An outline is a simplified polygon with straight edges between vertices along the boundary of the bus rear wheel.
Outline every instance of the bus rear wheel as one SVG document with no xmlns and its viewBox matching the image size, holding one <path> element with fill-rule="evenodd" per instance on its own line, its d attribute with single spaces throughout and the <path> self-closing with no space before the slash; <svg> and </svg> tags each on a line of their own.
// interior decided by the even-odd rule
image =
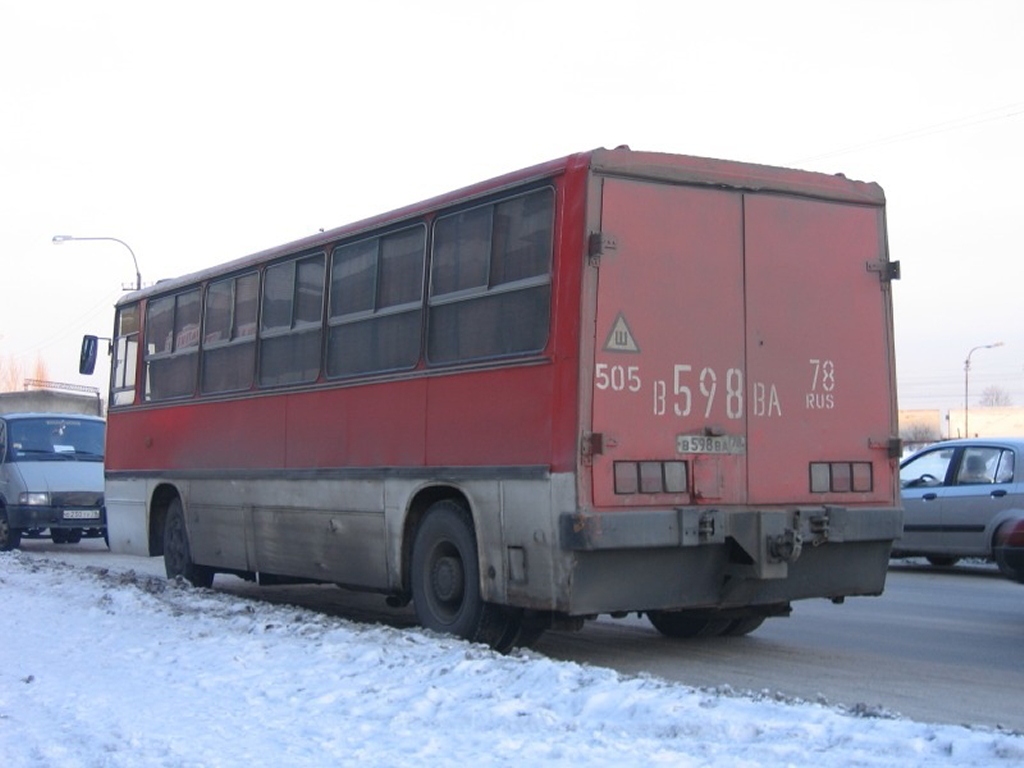
<svg viewBox="0 0 1024 768">
<path fill-rule="evenodd" d="M 691 638 L 717 636 L 726 633 L 734 622 L 733 619 L 725 618 L 708 611 L 656 611 L 647 612 L 648 619 L 658 632 L 668 637 L 677 638 Z"/>
<path fill-rule="evenodd" d="M 181 501 L 176 498 L 169 505 L 165 523 L 163 545 L 166 576 L 170 579 L 180 577 L 190 582 L 193 586 L 209 588 L 213 584 L 214 573 L 212 569 L 195 564 L 192 559 Z"/>
<path fill-rule="evenodd" d="M 478 550 L 470 515 L 463 505 L 451 500 L 435 502 L 428 510 L 415 533 L 412 555 L 411 588 L 415 611 L 420 624 L 427 629 L 456 636 L 472 642 L 484 643 L 502 652 L 512 647 L 519 636 L 519 626 L 522 620 L 521 612 L 484 602 L 481 596 Z"/>
</svg>

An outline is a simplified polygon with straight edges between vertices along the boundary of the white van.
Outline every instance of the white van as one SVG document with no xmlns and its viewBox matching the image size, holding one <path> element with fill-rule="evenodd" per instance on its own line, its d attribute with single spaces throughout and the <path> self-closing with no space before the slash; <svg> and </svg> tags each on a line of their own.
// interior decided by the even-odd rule
<svg viewBox="0 0 1024 768">
<path fill-rule="evenodd" d="M 37 536 L 47 529 L 54 543 L 77 543 L 84 537 L 106 537 L 106 516 L 104 504 L 104 451 L 105 421 L 97 416 L 61 413 L 9 413 L 0 415 L 0 551 L 18 548 L 23 536 Z"/>
</svg>

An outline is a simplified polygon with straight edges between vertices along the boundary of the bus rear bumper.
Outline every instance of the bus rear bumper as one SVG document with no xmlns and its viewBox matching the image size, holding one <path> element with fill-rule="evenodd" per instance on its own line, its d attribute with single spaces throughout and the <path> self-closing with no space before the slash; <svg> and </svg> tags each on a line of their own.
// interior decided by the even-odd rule
<svg viewBox="0 0 1024 768">
<path fill-rule="evenodd" d="M 902 536 L 902 511 L 898 508 L 856 508 L 825 506 L 784 509 L 754 509 L 690 508 L 568 513 L 560 516 L 560 541 L 563 549 L 573 551 L 694 546 L 723 543 L 730 537 L 745 542 L 762 532 L 766 536 L 792 530 L 813 545 L 858 541 L 892 541 Z"/>
<path fill-rule="evenodd" d="M 570 615 L 631 611 L 737 607 L 786 603 L 792 600 L 818 597 L 836 599 L 848 596 L 880 594 L 883 590 L 892 543 L 902 531 L 902 511 L 897 508 L 860 508 L 821 507 L 784 510 L 755 510 L 685 509 L 565 514 L 560 519 L 560 540 L 572 574 L 569 590 L 559 600 Z"/>
</svg>

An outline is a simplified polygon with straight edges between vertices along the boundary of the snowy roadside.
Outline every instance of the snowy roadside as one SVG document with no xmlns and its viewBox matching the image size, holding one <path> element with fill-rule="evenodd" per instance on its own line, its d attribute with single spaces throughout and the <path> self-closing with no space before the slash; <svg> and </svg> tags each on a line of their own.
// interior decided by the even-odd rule
<svg viewBox="0 0 1024 768">
<path fill-rule="evenodd" d="M 268 605 L 213 591 L 196 590 L 131 570 L 70 564 L 21 552 L 0 553 L 0 587 L 5 611 L 0 646 L 0 752 L 5 766 L 230 766 L 397 765 L 414 760 L 425 765 L 559 764 L 615 765 L 645 763 L 677 766 L 820 765 L 902 766 L 1024 764 L 1024 736 L 993 730 L 923 724 L 870 712 L 844 712 L 824 705 L 736 695 L 728 690 L 700 690 L 647 677 L 627 677 L 605 669 L 550 660 L 527 650 L 503 657 L 488 649 L 418 631 L 358 624 L 297 608 Z"/>
</svg>

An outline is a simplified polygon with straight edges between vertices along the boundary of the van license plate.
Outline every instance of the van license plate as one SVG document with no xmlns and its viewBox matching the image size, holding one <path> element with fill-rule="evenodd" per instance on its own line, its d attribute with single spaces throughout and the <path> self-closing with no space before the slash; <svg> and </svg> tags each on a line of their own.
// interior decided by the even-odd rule
<svg viewBox="0 0 1024 768">
<path fill-rule="evenodd" d="M 63 519 L 73 519 L 77 520 L 84 519 L 99 519 L 99 510 L 85 509 L 65 509 L 63 513 Z"/>
</svg>

